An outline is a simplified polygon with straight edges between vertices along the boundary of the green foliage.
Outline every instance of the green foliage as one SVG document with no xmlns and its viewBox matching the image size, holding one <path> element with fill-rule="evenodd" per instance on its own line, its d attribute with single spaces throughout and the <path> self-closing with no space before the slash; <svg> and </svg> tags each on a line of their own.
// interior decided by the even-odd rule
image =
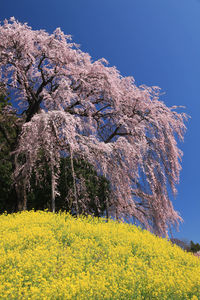
<svg viewBox="0 0 200 300">
<path fill-rule="evenodd" d="M 109 202 L 109 191 L 110 193 L 109 183 L 104 176 L 98 176 L 96 170 L 88 162 L 78 159 L 74 159 L 74 169 L 76 180 L 77 192 L 78 201 L 79 205 L 80 213 L 85 214 L 92 214 L 96 216 L 101 216 L 106 208 L 106 198 Z M 58 203 L 60 203 L 60 209 L 63 209 L 63 200 L 68 198 L 68 206 L 69 210 L 74 210 L 73 204 L 74 200 L 73 185 L 73 179 L 71 165 L 69 158 L 63 158 L 61 161 L 61 174 L 59 184 L 60 197 L 58 199 Z M 87 194 L 88 201 L 84 201 Z M 84 208 L 83 202 L 86 203 L 86 207 Z M 83 184 L 83 186 L 80 185 Z"/>
<path fill-rule="evenodd" d="M 74 168 L 77 194 L 80 212 L 83 214 L 92 214 L 96 216 L 102 216 L 106 208 L 106 199 L 109 203 L 109 194 L 110 192 L 109 183 L 104 176 L 99 176 L 93 167 L 85 161 L 78 159 L 74 159 Z M 37 177 L 35 173 L 32 174 L 31 183 L 31 192 L 29 192 L 27 199 L 27 208 L 30 209 L 34 208 L 37 209 L 50 209 L 51 205 L 50 201 L 51 197 L 51 174 L 47 164 L 43 160 L 43 167 L 40 166 L 39 175 Z M 60 195 L 56 197 L 56 211 L 63 210 L 70 211 L 75 213 L 74 201 L 75 202 L 72 170 L 70 160 L 70 158 L 63 158 L 61 160 L 60 171 L 60 175 L 58 183 L 58 190 Z M 81 187 L 80 181 L 84 182 L 84 190 L 77 187 Z M 89 201 L 85 201 L 85 195 L 87 195 Z M 84 201 L 85 208 L 83 205 Z"/>
<path fill-rule="evenodd" d="M 10 100 L 6 95 L 0 94 L 0 192 L 0 212 L 6 211 L 14 211 L 16 204 L 16 196 L 15 191 L 13 185 L 12 177 L 13 169 L 13 163 L 11 154 L 10 154 L 13 149 L 16 139 L 17 134 L 16 127 L 13 126 L 15 119 L 16 121 L 16 116 L 10 114 L 6 114 L 5 109 L 6 107 L 10 106 L 9 101 Z"/>
<path fill-rule="evenodd" d="M 192 240 L 190 243 L 190 251 L 194 253 L 198 252 L 199 250 L 200 252 L 200 244 L 198 243 L 195 244 Z"/>
<path fill-rule="evenodd" d="M 189 242 L 188 240 L 184 239 L 182 239 L 172 238 L 171 241 L 174 245 L 175 244 L 180 247 L 184 250 L 188 252 L 196 253 L 196 252 L 200 251 L 200 244 L 198 243 L 196 243 L 196 244 L 192 241 Z"/>
</svg>

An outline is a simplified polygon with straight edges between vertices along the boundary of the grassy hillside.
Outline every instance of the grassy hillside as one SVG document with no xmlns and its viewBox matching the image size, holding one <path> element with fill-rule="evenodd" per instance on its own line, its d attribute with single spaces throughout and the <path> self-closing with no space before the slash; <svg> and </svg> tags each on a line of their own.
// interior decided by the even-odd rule
<svg viewBox="0 0 200 300">
<path fill-rule="evenodd" d="M 34 211 L 0 216 L 0 299 L 138 299 L 200 299 L 200 259 L 195 257 L 191 254 L 186 253 L 177 246 L 172 244 L 166 240 L 157 237 L 132 225 L 119 223 L 112 221 L 106 222 L 92 217 L 76 219 L 67 214 L 55 214 L 48 212 L 35 212 Z"/>
</svg>

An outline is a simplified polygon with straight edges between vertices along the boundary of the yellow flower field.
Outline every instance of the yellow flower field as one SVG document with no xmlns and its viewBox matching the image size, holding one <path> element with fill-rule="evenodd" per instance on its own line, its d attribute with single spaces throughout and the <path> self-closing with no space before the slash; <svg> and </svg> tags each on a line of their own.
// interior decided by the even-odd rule
<svg viewBox="0 0 200 300">
<path fill-rule="evenodd" d="M 54 214 L 49 212 L 31 211 L 8 215 L 0 215 L 0 299 L 139 299 L 191 299 L 195 300 L 200 299 L 200 259 L 182 250 L 169 242 L 135 226 L 113 221 L 106 222 L 102 219 L 81 217 L 76 219 L 65 213 Z"/>
</svg>

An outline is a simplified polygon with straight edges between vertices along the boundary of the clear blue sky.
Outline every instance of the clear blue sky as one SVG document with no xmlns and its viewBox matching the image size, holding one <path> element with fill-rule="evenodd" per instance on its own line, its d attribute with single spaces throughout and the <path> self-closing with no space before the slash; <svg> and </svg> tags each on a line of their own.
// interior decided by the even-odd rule
<svg viewBox="0 0 200 300">
<path fill-rule="evenodd" d="M 2 0 L 0 4 L 0 21 L 13 16 L 21 22 L 26 22 L 34 29 L 44 29 L 51 33 L 56 27 L 60 27 L 64 32 L 72 35 L 73 41 L 81 45 L 81 50 L 88 52 L 94 59 L 105 57 L 110 63 L 118 68 L 124 76 L 133 76 L 137 84 L 156 85 L 160 86 L 165 94 L 162 98 L 167 106 L 178 105 L 186 105 L 186 113 L 192 117 L 187 124 L 188 128 L 184 143 L 180 146 L 184 153 L 180 183 L 178 187 L 178 196 L 173 201 L 175 209 L 179 211 L 184 220 L 179 233 L 175 233 L 176 237 L 200 242 L 200 159 L 200 0 L 75 0 L 18 0 Z"/>
</svg>

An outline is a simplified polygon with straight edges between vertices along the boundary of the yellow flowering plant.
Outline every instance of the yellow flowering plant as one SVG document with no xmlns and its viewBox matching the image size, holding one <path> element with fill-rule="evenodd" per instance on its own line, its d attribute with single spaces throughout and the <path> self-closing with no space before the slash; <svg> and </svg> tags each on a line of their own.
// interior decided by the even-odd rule
<svg viewBox="0 0 200 300">
<path fill-rule="evenodd" d="M 107 222 L 103 219 L 94 218 L 90 216 L 74 218 L 70 214 L 60 213 L 26 211 L 21 213 L 0 215 L 0 299 L 146 299 L 200 299 L 200 260 L 191 253 L 187 253 L 177 246 L 172 244 L 166 239 L 160 238 L 147 231 L 135 226 L 110 220 Z"/>
</svg>

